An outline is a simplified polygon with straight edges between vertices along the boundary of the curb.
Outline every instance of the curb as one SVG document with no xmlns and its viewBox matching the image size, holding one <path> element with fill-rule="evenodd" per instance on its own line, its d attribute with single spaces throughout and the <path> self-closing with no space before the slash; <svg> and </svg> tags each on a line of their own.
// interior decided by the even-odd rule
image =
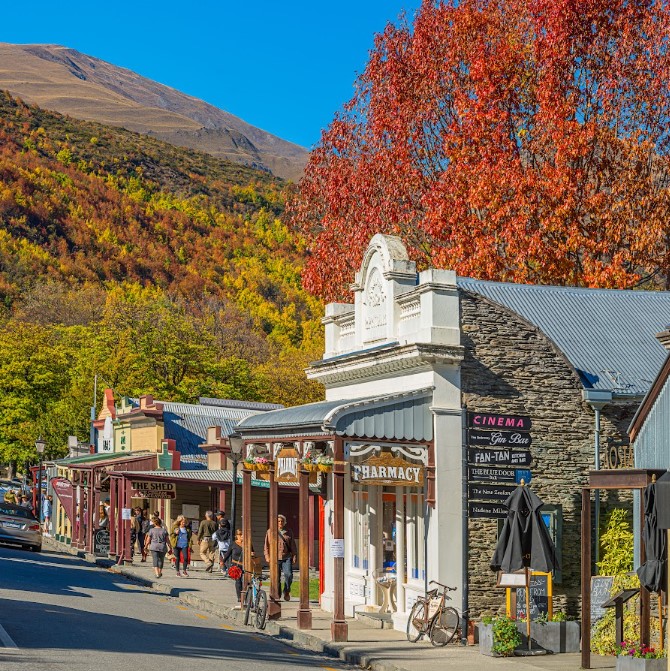
<svg viewBox="0 0 670 671">
<path fill-rule="evenodd" d="M 402 667 L 386 661 L 375 660 L 374 654 L 361 650 L 345 650 L 344 647 L 353 643 L 337 643 L 327 642 L 305 631 L 284 625 L 279 622 L 269 620 L 263 631 L 254 630 L 254 632 L 274 637 L 289 646 L 322 654 L 339 659 L 343 662 L 373 671 L 411 671 L 406 667 Z M 43 542 L 46 546 L 59 552 L 75 556 L 99 567 L 122 576 L 131 581 L 142 585 L 162 594 L 173 597 L 204 612 L 210 613 L 220 618 L 233 621 L 237 624 L 243 624 L 243 613 L 228 606 L 220 606 L 200 597 L 189 593 L 179 594 L 179 590 L 166 584 L 136 576 L 127 569 L 108 559 L 104 559 L 63 544 L 50 537 L 44 537 Z"/>
</svg>

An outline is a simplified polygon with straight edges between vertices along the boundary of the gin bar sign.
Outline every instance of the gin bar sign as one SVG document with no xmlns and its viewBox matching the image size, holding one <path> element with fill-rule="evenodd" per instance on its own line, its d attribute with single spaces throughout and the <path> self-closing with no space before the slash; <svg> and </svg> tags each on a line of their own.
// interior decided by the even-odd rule
<svg viewBox="0 0 670 671">
<path fill-rule="evenodd" d="M 469 429 L 468 434 L 468 443 L 470 446 L 493 447 L 511 447 L 524 448 L 531 446 L 531 437 L 529 433 L 523 432 L 501 431 L 487 431 L 475 429 Z"/>
<path fill-rule="evenodd" d="M 532 424 L 529 416 L 502 415 L 489 413 L 479 413 L 468 411 L 468 426 L 477 429 L 495 430 L 518 431 L 526 431 L 530 430 Z"/>
</svg>

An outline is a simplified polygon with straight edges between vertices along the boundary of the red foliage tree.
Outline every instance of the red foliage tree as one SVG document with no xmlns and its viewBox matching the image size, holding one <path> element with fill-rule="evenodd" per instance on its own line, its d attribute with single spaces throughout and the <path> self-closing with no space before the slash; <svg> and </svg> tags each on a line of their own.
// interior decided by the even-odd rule
<svg viewBox="0 0 670 671">
<path fill-rule="evenodd" d="M 307 289 L 329 300 L 341 298 L 371 236 L 378 231 L 401 236 L 418 264 L 452 268 L 462 275 L 507 281 L 613 287 L 667 283 L 670 240 L 668 147 L 670 127 L 670 57 L 668 53 L 670 10 L 665 1 L 654 0 L 425 0 L 411 26 L 404 20 L 378 35 L 367 67 L 358 80 L 355 95 L 322 136 L 288 210 L 292 225 L 308 237 L 311 253 L 303 279 Z"/>
</svg>

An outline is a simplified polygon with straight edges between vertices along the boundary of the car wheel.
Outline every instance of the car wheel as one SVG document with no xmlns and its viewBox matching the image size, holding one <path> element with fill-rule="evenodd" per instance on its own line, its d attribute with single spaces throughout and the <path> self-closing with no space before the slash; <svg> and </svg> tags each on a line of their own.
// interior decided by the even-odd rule
<svg viewBox="0 0 670 671">
<path fill-rule="evenodd" d="M 33 552 L 41 552 L 42 549 L 41 546 L 31 546 L 30 549 Z"/>
</svg>

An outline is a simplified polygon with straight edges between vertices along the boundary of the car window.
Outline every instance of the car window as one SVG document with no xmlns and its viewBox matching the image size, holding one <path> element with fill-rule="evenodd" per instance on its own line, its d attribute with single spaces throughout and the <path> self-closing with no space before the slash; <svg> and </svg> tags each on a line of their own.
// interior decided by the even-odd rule
<svg viewBox="0 0 670 671">
<path fill-rule="evenodd" d="M 33 514 L 29 509 L 20 507 L 4 506 L 0 503 L 0 515 L 7 515 L 19 517 L 29 519 L 36 519 Z"/>
</svg>

